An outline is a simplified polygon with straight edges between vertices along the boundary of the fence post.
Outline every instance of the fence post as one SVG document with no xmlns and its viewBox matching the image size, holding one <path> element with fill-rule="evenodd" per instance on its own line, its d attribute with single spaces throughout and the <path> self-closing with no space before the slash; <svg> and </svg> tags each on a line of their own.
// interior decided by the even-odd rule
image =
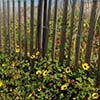
<svg viewBox="0 0 100 100">
<path fill-rule="evenodd" d="M 28 1 L 24 0 L 24 28 L 25 40 L 25 59 L 27 59 L 27 48 L 28 50 L 27 45 L 27 2 Z"/>
<path fill-rule="evenodd" d="M 16 34 L 15 23 L 16 25 L 15 20 L 15 0 L 13 0 L 12 4 L 13 12 L 13 32 L 14 44 L 14 53 L 16 49 Z"/>
<path fill-rule="evenodd" d="M 7 32 L 6 19 L 6 7 L 5 2 L 6 4 L 5 0 L 3 0 L 3 27 L 4 39 L 4 50 L 6 53 L 7 49 Z"/>
<path fill-rule="evenodd" d="M 21 61 L 22 58 L 22 46 L 21 33 L 21 2 L 22 1 L 18 0 L 18 33 L 19 37 L 18 35 L 19 40 L 19 44 L 20 50 L 19 57 Z"/>
<path fill-rule="evenodd" d="M 1 30 L 2 30 L 1 26 L 2 22 L 1 23 L 2 19 L 2 18 L 1 14 L 2 16 L 1 11 L 1 0 L 0 2 L 0 52 L 2 52 L 2 31 Z"/>
<path fill-rule="evenodd" d="M 49 23 L 51 15 L 51 10 L 52 0 L 49 0 L 48 11 L 48 29 L 49 27 Z"/>
<path fill-rule="evenodd" d="M 70 60 L 71 54 L 71 50 L 72 44 L 72 40 L 74 27 L 74 21 L 75 13 L 75 9 L 76 1 L 78 0 L 73 0 L 72 8 L 71 21 L 71 25 L 69 37 L 68 52 L 68 65 L 70 65 L 70 61 L 71 59 Z"/>
<path fill-rule="evenodd" d="M 76 38 L 76 42 L 75 51 L 76 49 L 75 54 L 75 67 L 78 67 L 78 63 L 79 65 L 78 61 L 79 63 L 80 51 L 80 46 L 81 42 L 80 39 L 81 41 L 82 29 L 83 19 L 84 5 L 84 0 L 81 0 L 80 9 L 79 21 L 78 26 L 78 32 Z"/>
<path fill-rule="evenodd" d="M 89 64 L 90 64 L 91 53 L 92 49 L 93 38 L 95 29 L 96 20 L 96 16 L 97 2 L 99 0 L 93 0 L 93 4 L 91 14 L 89 26 L 88 39 L 86 49 L 85 61 Z"/>
<path fill-rule="evenodd" d="M 43 50 L 42 48 L 43 58 L 47 52 L 48 46 L 48 0 L 44 0 L 44 12 L 43 25 L 43 43 L 42 41 L 43 45 L 42 43 Z"/>
<path fill-rule="evenodd" d="M 31 7 L 30 16 L 31 14 L 30 23 L 30 55 L 34 54 L 33 53 L 33 43 L 34 45 L 33 41 L 34 29 L 34 0 L 31 0 Z"/>
<path fill-rule="evenodd" d="M 61 39 L 61 44 L 60 49 L 59 60 L 62 64 L 63 61 L 64 55 L 64 50 L 66 39 L 66 30 L 67 20 L 67 16 L 68 4 L 68 0 L 63 0 L 63 13 L 62 26 Z"/>
<path fill-rule="evenodd" d="M 42 35 L 43 31 L 43 16 L 44 8 L 43 10 L 44 4 L 44 0 L 39 0 L 38 5 L 38 14 L 37 18 L 38 16 L 37 21 L 37 29 L 36 42 L 36 47 L 37 47 L 40 52 L 42 48 L 42 37 L 43 33 Z"/>
<path fill-rule="evenodd" d="M 97 87 L 100 86 L 100 36 L 99 38 L 99 43 L 98 56 L 98 67 L 97 74 L 97 78 L 96 83 Z"/>
<path fill-rule="evenodd" d="M 8 41 L 8 47 L 9 55 L 11 55 L 11 40 L 10 27 L 10 7 L 9 0 L 7 0 L 7 8 L 8 12 L 7 10 L 8 14 L 8 39 L 9 43 Z"/>
<path fill-rule="evenodd" d="M 53 62 L 55 58 L 55 54 L 56 42 L 56 37 L 57 25 L 57 12 L 58 4 L 58 0 L 55 0 L 55 5 L 54 10 L 55 8 L 54 13 L 54 22 L 53 31 L 53 35 L 52 48 L 52 60 Z"/>
</svg>

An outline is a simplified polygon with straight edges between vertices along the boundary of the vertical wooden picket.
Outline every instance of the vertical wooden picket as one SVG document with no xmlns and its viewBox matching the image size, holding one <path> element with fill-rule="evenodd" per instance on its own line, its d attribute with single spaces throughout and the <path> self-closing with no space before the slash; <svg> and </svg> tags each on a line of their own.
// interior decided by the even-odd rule
<svg viewBox="0 0 100 100">
<path fill-rule="evenodd" d="M 22 45 L 21 32 L 21 2 L 22 1 L 18 0 L 18 33 L 19 37 L 18 35 L 19 43 L 20 51 L 19 56 L 20 61 L 22 58 Z"/>
<path fill-rule="evenodd" d="M 71 52 L 72 42 L 73 33 L 74 29 L 74 23 L 75 11 L 76 0 L 73 0 L 72 8 L 71 19 L 71 24 L 69 37 L 68 52 L 68 65 L 70 65 L 70 62 L 71 58 L 70 60 L 71 56 Z"/>
<path fill-rule="evenodd" d="M 2 19 L 1 8 L 1 0 L 0 3 L 0 52 L 2 52 L 2 30 L 1 25 L 2 27 L 2 21 L 1 23 Z"/>
<path fill-rule="evenodd" d="M 44 0 L 39 0 L 38 5 L 38 12 L 37 25 L 37 29 L 36 42 L 36 46 L 40 52 L 42 49 L 42 37 L 43 33 L 42 35 L 43 31 L 43 16 L 44 8 L 43 10 L 44 4 Z"/>
<path fill-rule="evenodd" d="M 43 42 L 42 47 L 43 47 L 42 51 L 43 55 L 42 53 L 43 57 L 44 57 L 47 52 L 48 46 L 48 0 L 44 0 L 44 12 L 43 25 Z"/>
<path fill-rule="evenodd" d="M 33 41 L 34 29 L 34 0 L 31 0 L 31 7 L 30 16 L 31 14 L 30 23 L 30 55 L 32 55 L 33 51 L 33 43 L 34 45 Z"/>
<path fill-rule="evenodd" d="M 79 63 L 77 62 L 79 62 L 80 52 L 80 46 L 81 42 L 80 39 L 81 41 L 82 30 L 83 18 L 84 4 L 84 0 L 81 0 L 80 9 L 79 21 L 78 26 L 78 30 L 76 38 L 76 42 L 75 51 L 76 49 L 75 54 L 75 67 L 77 67 Z"/>
<path fill-rule="evenodd" d="M 48 28 L 49 26 L 50 19 L 51 15 L 51 12 L 52 0 L 49 0 L 48 11 Z"/>
<path fill-rule="evenodd" d="M 4 52 L 8 51 L 7 50 L 7 32 L 6 19 L 6 5 L 4 4 L 6 4 L 5 0 L 3 0 L 3 27 L 4 39 Z"/>
<path fill-rule="evenodd" d="M 67 13 L 68 7 L 68 0 L 63 0 L 63 13 L 62 26 L 61 39 L 61 44 L 60 49 L 59 60 L 62 64 L 63 61 L 64 55 L 64 49 L 66 38 L 66 29 L 67 19 L 67 15 L 68 11 Z"/>
<path fill-rule="evenodd" d="M 13 14 L 13 32 L 14 44 L 14 53 L 16 49 L 16 28 L 15 30 L 16 25 L 14 24 L 16 24 L 15 11 L 16 11 L 15 8 L 15 0 L 13 0 L 12 4 Z"/>
<path fill-rule="evenodd" d="M 8 19 L 8 51 L 10 56 L 11 54 L 11 40 L 10 27 L 10 6 L 9 2 L 10 4 L 9 0 L 7 0 L 7 7 Z"/>
<path fill-rule="evenodd" d="M 27 2 L 28 1 L 24 0 L 24 28 L 25 40 L 25 59 L 27 59 L 27 48 L 28 50 L 27 45 Z"/>
<path fill-rule="evenodd" d="M 53 35 L 52 48 L 52 55 L 51 58 L 52 56 L 52 60 L 53 62 L 55 58 L 55 54 L 56 44 L 56 37 L 57 25 L 57 12 L 58 4 L 58 0 L 55 0 L 55 5 L 54 10 L 55 8 L 54 15 L 54 22 L 53 31 Z"/>
<path fill-rule="evenodd" d="M 93 38 L 95 29 L 96 19 L 96 15 L 97 5 L 97 1 L 99 0 L 93 0 L 93 6 L 92 7 L 90 21 L 89 26 L 88 39 L 86 49 L 85 61 L 89 64 L 90 64 L 91 53 L 92 49 Z"/>
</svg>

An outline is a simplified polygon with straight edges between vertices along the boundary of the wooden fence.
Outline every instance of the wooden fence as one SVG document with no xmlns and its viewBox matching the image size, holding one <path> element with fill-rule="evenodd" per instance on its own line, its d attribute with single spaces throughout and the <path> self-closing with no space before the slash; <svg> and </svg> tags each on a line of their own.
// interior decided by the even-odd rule
<svg viewBox="0 0 100 100">
<path fill-rule="evenodd" d="M 22 13 L 22 5 L 22 4 L 21 0 L 17 0 L 15 3 L 15 0 L 0 0 L 0 51 L 3 52 L 4 50 L 5 54 L 7 51 L 9 54 L 10 55 L 16 51 L 16 45 L 19 45 L 20 49 L 20 53 L 19 54 L 21 60 L 22 58 L 22 54 L 24 53 L 25 58 L 27 58 L 27 52 L 30 51 L 30 55 L 32 55 L 35 48 L 36 49 L 37 48 L 41 53 L 44 58 L 48 52 L 49 37 L 50 33 L 50 28 L 51 12 L 52 14 L 54 10 L 53 26 L 52 29 L 52 38 L 51 55 L 52 61 L 54 61 L 56 57 L 56 47 L 57 31 L 58 17 L 60 16 L 58 13 L 58 0 L 54 0 L 54 8 L 52 8 L 52 0 L 38 0 L 38 4 L 37 13 L 38 14 L 34 13 L 36 9 L 35 8 L 35 0 L 30 0 L 30 4 L 30 6 L 28 2 L 29 0 L 25 0 L 23 1 L 24 9 Z M 70 67 L 71 58 L 72 44 L 73 40 L 73 36 L 76 36 L 75 41 L 75 66 L 76 68 L 79 64 L 80 58 L 80 48 L 84 48 L 86 47 L 81 47 L 81 41 L 83 34 L 84 9 L 85 2 L 83 1 L 85 0 L 79 0 L 82 1 L 78 4 L 80 5 L 79 10 L 79 17 L 77 21 L 78 23 L 76 34 L 75 35 L 74 28 L 76 23 L 75 22 L 75 12 L 76 8 L 77 0 L 73 0 L 70 10 L 69 10 L 69 5 L 68 0 L 62 0 L 63 4 L 63 10 L 61 11 L 62 15 L 62 20 L 60 36 L 61 37 L 60 41 L 59 60 L 61 62 L 63 62 L 66 51 L 67 53 L 67 65 L 69 65 Z M 91 55 L 93 47 L 93 38 L 94 36 L 97 17 L 96 15 L 98 0 L 93 0 L 93 4 L 91 8 L 91 13 L 89 17 L 90 19 L 87 39 L 86 50 L 84 59 L 89 65 L 90 63 Z M 67 21 L 69 14 L 68 15 L 69 11 L 71 16 L 70 19 L 70 31 L 68 35 L 66 34 L 68 29 L 66 28 L 68 20 Z M 28 20 L 27 22 L 27 17 L 29 13 L 29 11 L 27 15 L 27 7 L 30 7 L 30 12 L 29 35 L 27 30 L 28 28 L 28 24 L 27 26 Z M 100 59 L 100 46 L 98 46 L 99 53 L 98 54 L 98 59 Z M 65 52 L 65 47 L 66 41 L 68 41 L 67 44 L 67 52 L 66 50 Z M 22 18 L 22 14 L 23 12 L 24 14 L 24 21 Z M 37 15 L 37 19 L 36 23 L 34 19 Z M 24 30 L 22 34 L 22 28 L 24 24 Z M 100 60 L 98 60 L 98 64 L 100 68 Z M 18 34 L 16 31 L 17 28 L 18 26 Z M 17 27 L 16 28 L 16 25 L 17 21 L 18 23 Z M 22 49 L 23 46 L 24 46 L 24 51 Z M 18 4 L 16 8 L 16 3 Z M 24 40 L 21 39 L 24 37 Z M 24 45 L 23 44 L 23 40 L 24 41 Z M 36 27 L 35 25 L 37 23 Z M 33 30 L 37 29 L 36 30 L 36 31 Z M 99 35 L 100 37 L 100 32 Z M 29 42 L 28 40 L 29 37 Z M 12 31 L 11 29 L 12 27 Z M 18 35 L 18 39 L 17 37 Z"/>
</svg>

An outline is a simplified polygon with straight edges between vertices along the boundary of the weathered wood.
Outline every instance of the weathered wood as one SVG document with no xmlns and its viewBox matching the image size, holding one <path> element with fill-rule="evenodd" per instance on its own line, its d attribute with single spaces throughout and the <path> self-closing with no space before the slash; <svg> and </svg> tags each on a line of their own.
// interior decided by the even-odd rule
<svg viewBox="0 0 100 100">
<path fill-rule="evenodd" d="M 0 53 L 2 50 L 2 30 L 1 25 L 2 27 L 2 23 L 1 20 L 2 22 L 2 18 L 1 14 L 2 16 L 1 11 L 1 0 L 0 2 Z"/>
<path fill-rule="evenodd" d="M 34 31 L 34 0 L 31 0 L 31 8 L 30 15 L 31 15 L 30 22 L 30 55 L 34 54 L 33 53 L 33 43 L 34 45 L 33 41 Z"/>
<path fill-rule="evenodd" d="M 63 61 L 64 55 L 64 49 L 66 38 L 66 30 L 67 20 L 67 16 L 68 10 L 67 12 L 68 8 L 68 0 L 63 0 L 63 13 L 62 26 L 61 39 L 61 44 L 60 49 L 59 60 L 62 64 Z"/>
<path fill-rule="evenodd" d="M 93 4 L 91 14 L 89 26 L 88 38 L 87 42 L 86 51 L 85 60 L 89 65 L 90 63 L 91 54 L 92 50 L 93 38 L 95 29 L 96 19 L 96 15 L 97 5 L 97 1 L 99 0 L 93 0 Z"/>
<path fill-rule="evenodd" d="M 22 58 L 22 41 L 21 36 L 22 38 L 21 31 L 21 2 L 22 1 L 18 0 L 18 34 L 20 36 L 18 36 L 20 49 L 19 57 L 21 61 Z"/>
<path fill-rule="evenodd" d="M 79 21 L 78 26 L 78 32 L 76 38 L 76 42 L 75 51 L 76 49 L 75 54 L 75 67 L 78 67 L 78 65 L 80 54 L 80 48 L 81 40 L 80 42 L 81 38 L 82 32 L 83 18 L 84 4 L 84 0 L 81 0 L 80 9 Z"/>
<path fill-rule="evenodd" d="M 44 58 L 46 53 L 47 55 L 48 43 L 48 0 L 44 0 L 44 13 L 43 26 L 43 41 L 42 44 L 43 42 L 42 46 L 44 48 L 42 50 L 43 56 Z"/>
<path fill-rule="evenodd" d="M 15 28 L 16 24 L 15 26 L 16 22 L 16 18 L 15 15 L 16 17 L 15 13 L 16 9 L 15 11 L 15 0 L 13 0 L 12 4 L 13 14 L 13 33 L 14 45 L 14 53 L 16 50 L 16 30 Z"/>
<path fill-rule="evenodd" d="M 56 44 L 56 37 L 57 25 L 57 12 L 58 4 L 58 0 L 55 0 L 54 15 L 54 22 L 53 31 L 53 35 L 52 48 L 52 53 L 51 58 L 52 56 L 52 60 L 53 62 L 55 58 L 55 54 Z"/>
<path fill-rule="evenodd" d="M 28 49 L 27 44 L 27 2 L 28 1 L 24 0 L 24 28 L 25 40 L 25 59 L 27 59 L 27 53 Z"/>
<path fill-rule="evenodd" d="M 71 56 L 71 52 L 72 44 L 72 40 L 74 28 L 74 21 L 75 13 L 75 9 L 76 1 L 78 0 L 73 0 L 72 9 L 71 20 L 71 24 L 69 37 L 68 52 L 68 63 L 67 63 L 70 67 L 70 62 L 71 58 L 70 60 Z"/>
<path fill-rule="evenodd" d="M 37 33 L 36 37 L 37 35 L 36 40 L 36 46 L 40 52 L 42 49 L 42 44 L 43 30 L 43 16 L 44 8 L 43 10 L 44 4 L 44 0 L 39 0 L 38 5 L 38 14 L 37 18 L 38 16 L 37 21 Z"/>
<path fill-rule="evenodd" d="M 4 51 L 7 52 L 7 32 L 6 19 L 6 5 L 4 4 L 6 4 L 5 0 L 3 0 L 3 27 L 4 39 Z"/>
<path fill-rule="evenodd" d="M 99 38 L 99 42 L 98 55 L 98 66 L 97 75 L 96 86 L 99 87 L 100 85 L 100 36 Z"/>
<path fill-rule="evenodd" d="M 7 7 L 8 19 L 8 51 L 10 56 L 11 54 L 11 40 L 10 27 L 10 6 L 9 2 L 10 4 L 9 0 L 7 0 Z"/>
<path fill-rule="evenodd" d="M 51 15 L 51 12 L 52 0 L 49 0 L 48 11 L 48 28 L 49 26 L 50 19 Z"/>
</svg>

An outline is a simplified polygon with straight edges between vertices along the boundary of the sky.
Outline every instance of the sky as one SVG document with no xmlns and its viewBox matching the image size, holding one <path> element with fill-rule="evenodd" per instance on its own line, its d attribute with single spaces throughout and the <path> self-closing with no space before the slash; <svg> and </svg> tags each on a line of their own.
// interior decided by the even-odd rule
<svg viewBox="0 0 100 100">
<path fill-rule="evenodd" d="M 34 3 L 36 7 L 38 4 L 38 0 L 34 0 Z M 20 0 L 21 1 L 21 5 L 23 8 L 24 4 L 24 0 Z M 2 1 L 8 2 L 7 1 L 7 0 L 0 0 L 1 7 L 2 5 Z M 12 8 L 12 0 L 9 0 L 10 2 L 10 8 Z M 27 0 L 28 4 L 27 2 L 28 6 L 30 6 L 30 4 L 31 0 Z M 16 4 L 16 7 L 18 7 L 18 0 L 15 0 Z M 62 0 L 58 0 L 60 5 L 62 5 Z M 54 5 L 54 1 L 56 0 L 52 0 L 52 5 Z M 93 0 L 84 0 L 86 2 L 91 1 Z M 70 3 L 70 1 L 74 1 L 73 0 L 69 0 L 69 5 Z M 82 0 L 77 0 L 79 2 Z"/>
</svg>

